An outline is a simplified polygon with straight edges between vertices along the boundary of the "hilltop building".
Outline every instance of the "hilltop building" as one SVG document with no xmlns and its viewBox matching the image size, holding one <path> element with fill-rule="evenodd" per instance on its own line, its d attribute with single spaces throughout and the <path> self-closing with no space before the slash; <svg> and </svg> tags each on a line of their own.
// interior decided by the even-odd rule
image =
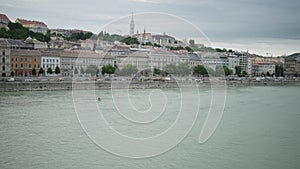
<svg viewBox="0 0 300 169">
<path fill-rule="evenodd" d="M 23 28 L 24 27 L 30 28 L 28 29 L 30 30 L 37 33 L 41 33 L 45 35 L 46 34 L 48 29 L 46 24 L 44 22 L 31 20 L 19 19 L 19 18 L 14 22 L 22 24 Z"/>
<path fill-rule="evenodd" d="M 5 28 L 6 30 L 10 29 L 8 27 L 8 22 L 9 24 L 10 20 L 5 14 L 0 14 L 0 28 Z"/>
</svg>

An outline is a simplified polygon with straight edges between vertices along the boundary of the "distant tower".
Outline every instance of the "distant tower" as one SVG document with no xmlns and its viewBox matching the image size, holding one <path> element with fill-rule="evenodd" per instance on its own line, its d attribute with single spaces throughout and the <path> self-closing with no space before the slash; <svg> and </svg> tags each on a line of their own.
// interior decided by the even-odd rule
<svg viewBox="0 0 300 169">
<path fill-rule="evenodd" d="M 133 12 L 132 15 L 130 25 L 130 35 L 132 36 L 134 33 L 134 25 Z"/>
</svg>

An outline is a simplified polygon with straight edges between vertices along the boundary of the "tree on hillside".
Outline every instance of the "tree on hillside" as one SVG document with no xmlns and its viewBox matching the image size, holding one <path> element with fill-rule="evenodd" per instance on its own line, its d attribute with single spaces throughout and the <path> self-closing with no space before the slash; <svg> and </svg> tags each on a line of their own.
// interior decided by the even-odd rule
<svg viewBox="0 0 300 169">
<path fill-rule="evenodd" d="M 79 40 L 85 40 L 91 38 L 93 34 L 92 32 L 85 32 L 85 34 L 82 30 L 81 32 L 72 33 L 71 36 L 66 38 L 66 40 L 78 41 Z"/>
<path fill-rule="evenodd" d="M 193 52 L 193 49 L 191 47 L 187 46 L 186 45 L 185 50 L 187 50 L 189 52 Z"/>
<path fill-rule="evenodd" d="M 29 37 L 31 37 L 43 42 L 49 42 L 50 40 L 50 32 L 48 31 L 45 36 L 44 34 L 30 31 L 29 29 L 24 27 L 19 23 L 15 23 L 9 22 L 8 24 L 9 30 L 4 29 L 6 28 L 1 28 L 0 31 L 0 37 L 4 38 L 17 39 L 24 40 Z"/>
<path fill-rule="evenodd" d="M 137 38 L 133 37 L 127 37 L 123 39 L 122 38 L 121 42 L 126 43 L 128 45 L 136 44 L 140 44 Z"/>
</svg>

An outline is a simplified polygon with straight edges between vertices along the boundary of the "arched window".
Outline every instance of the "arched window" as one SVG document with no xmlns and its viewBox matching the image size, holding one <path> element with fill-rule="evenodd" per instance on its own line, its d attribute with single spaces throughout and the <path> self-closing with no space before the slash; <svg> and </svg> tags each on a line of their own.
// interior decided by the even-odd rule
<svg viewBox="0 0 300 169">
<path fill-rule="evenodd" d="M 2 70 L 5 71 L 5 66 L 2 66 Z"/>
<path fill-rule="evenodd" d="M 2 61 L 4 64 L 5 62 L 5 58 L 3 56 Z"/>
</svg>

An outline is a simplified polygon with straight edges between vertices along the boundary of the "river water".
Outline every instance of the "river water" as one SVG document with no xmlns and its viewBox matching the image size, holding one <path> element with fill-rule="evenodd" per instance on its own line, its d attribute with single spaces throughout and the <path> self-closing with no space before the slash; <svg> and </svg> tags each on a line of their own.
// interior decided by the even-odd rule
<svg viewBox="0 0 300 169">
<path fill-rule="evenodd" d="M 199 114 L 191 131 L 184 140 L 167 152 L 150 158 L 134 159 L 118 156 L 102 149 L 89 138 L 82 128 L 77 118 L 73 102 L 72 91 L 40 91 L 6 92 L 0 93 L 0 169 L 13 168 L 81 168 L 128 168 L 132 169 L 149 168 L 176 168 L 251 169 L 293 169 L 300 168 L 300 113 L 299 108 L 300 92 L 299 87 L 242 87 L 240 88 L 228 88 L 225 107 L 223 117 L 215 133 L 205 144 L 198 144 L 198 137 L 209 109 L 211 91 L 207 88 L 200 89 L 201 103 Z M 129 136 L 144 137 L 163 131 L 176 119 L 176 111 L 181 106 L 175 102 L 181 97 L 171 97 L 164 115 L 151 125 L 148 129 L 142 125 L 133 129 L 134 124 L 129 123 L 116 113 L 110 90 L 100 90 L 95 93 L 103 99 L 98 104 L 107 119 L 108 123 L 122 133 Z M 151 89 L 142 90 L 130 90 L 130 96 L 137 109 L 143 110 L 150 106 L 148 97 L 143 97 L 151 93 Z M 162 89 L 166 96 L 180 92 L 176 89 Z M 181 92 L 194 92 L 195 89 L 188 89 Z"/>
</svg>

